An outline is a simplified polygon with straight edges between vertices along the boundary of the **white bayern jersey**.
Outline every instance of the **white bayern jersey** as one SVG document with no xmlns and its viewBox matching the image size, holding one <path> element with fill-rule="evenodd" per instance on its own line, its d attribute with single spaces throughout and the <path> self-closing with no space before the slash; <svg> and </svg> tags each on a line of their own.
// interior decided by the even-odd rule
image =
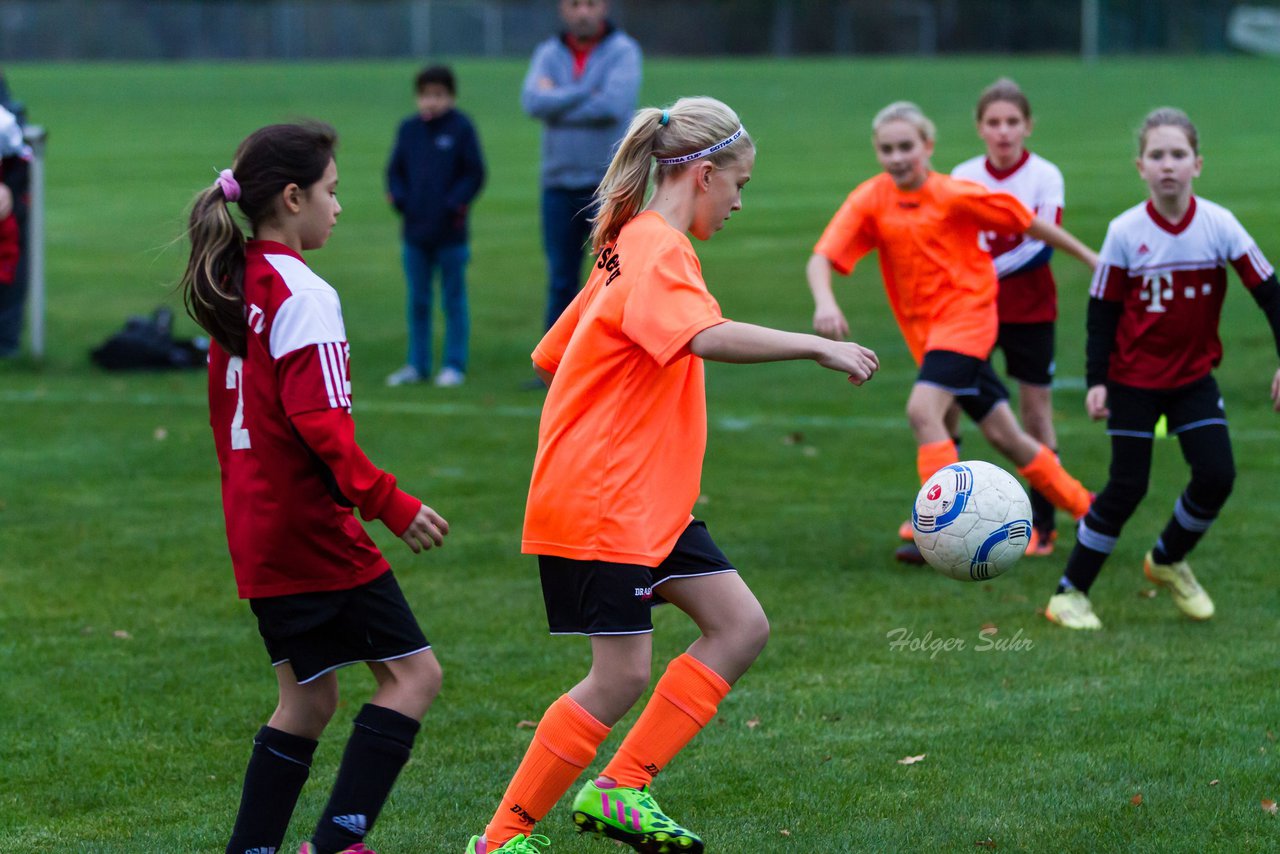
<svg viewBox="0 0 1280 854">
<path fill-rule="evenodd" d="M 975 181 L 993 190 L 1011 194 L 1044 220 L 1057 224 L 1065 204 L 1064 179 L 1058 167 L 1031 151 L 1024 151 L 1023 159 L 1008 170 L 996 170 L 985 156 L 978 156 L 962 162 L 951 171 L 953 177 Z M 986 249 L 992 253 L 997 275 L 1002 278 L 1023 268 L 1036 259 L 1046 248 L 1045 242 L 1023 235 L 1016 235 L 1012 241 L 995 241 L 991 235 L 984 235 Z"/>
<path fill-rule="evenodd" d="M 1201 378 L 1221 361 L 1218 325 L 1227 283 L 1226 265 L 1233 265 L 1246 288 L 1252 289 L 1275 273 L 1253 239 L 1229 210 L 1211 201 L 1193 196 L 1188 210 L 1180 223 L 1166 221 L 1149 201 L 1136 205 L 1115 218 L 1109 226 L 1090 287 L 1090 297 L 1124 303 L 1110 364 L 1109 379 L 1143 388 L 1174 387 Z"/>
</svg>

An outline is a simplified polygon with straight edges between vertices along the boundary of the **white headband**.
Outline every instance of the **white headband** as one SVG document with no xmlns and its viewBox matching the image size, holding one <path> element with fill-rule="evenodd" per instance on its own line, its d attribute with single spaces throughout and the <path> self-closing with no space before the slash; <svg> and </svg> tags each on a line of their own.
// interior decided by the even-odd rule
<svg viewBox="0 0 1280 854">
<path fill-rule="evenodd" d="M 672 165 L 684 163 L 710 156 L 734 142 L 744 134 L 744 129 L 741 125 L 731 136 L 703 150 L 680 156 L 668 158 L 657 158 L 657 163 L 663 165 Z"/>
</svg>

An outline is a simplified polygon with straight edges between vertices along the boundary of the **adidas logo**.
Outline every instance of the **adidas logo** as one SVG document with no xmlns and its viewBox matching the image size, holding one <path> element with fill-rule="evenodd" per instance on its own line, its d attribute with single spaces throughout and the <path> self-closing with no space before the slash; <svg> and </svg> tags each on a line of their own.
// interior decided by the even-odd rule
<svg viewBox="0 0 1280 854">
<path fill-rule="evenodd" d="M 352 814 L 348 815 L 334 816 L 333 822 L 351 833 L 362 837 L 366 834 L 368 827 L 367 817 L 362 814 Z"/>
<path fill-rule="evenodd" d="M 256 847 L 251 849 L 247 849 L 243 854 L 276 854 L 277 849 L 274 847 Z"/>
<path fill-rule="evenodd" d="M 1137 254 L 1141 255 L 1144 254 L 1148 254 L 1150 251 L 1148 246 L 1144 243 L 1142 243 L 1137 250 Z"/>
</svg>

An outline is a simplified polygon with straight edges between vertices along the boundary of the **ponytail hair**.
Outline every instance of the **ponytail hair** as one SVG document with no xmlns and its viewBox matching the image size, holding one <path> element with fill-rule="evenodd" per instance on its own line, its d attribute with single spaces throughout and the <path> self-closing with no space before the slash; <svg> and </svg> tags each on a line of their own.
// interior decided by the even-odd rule
<svg viewBox="0 0 1280 854">
<path fill-rule="evenodd" d="M 1183 131 L 1194 154 L 1199 155 L 1197 129 L 1185 112 L 1179 109 L 1171 107 L 1162 107 L 1151 111 L 1145 118 L 1139 132 L 1139 143 L 1138 150 L 1139 156 L 1144 154 L 1150 132 L 1157 127 L 1166 126 L 1171 126 Z"/>
<path fill-rule="evenodd" d="M 742 127 L 737 114 L 724 103 L 709 97 L 686 97 L 665 109 L 641 108 L 634 116 L 595 194 L 596 213 L 592 218 L 592 252 L 596 253 L 616 239 L 623 226 L 640 211 L 645 202 L 651 171 L 657 184 L 703 160 L 721 169 L 754 151 L 754 143 Z M 676 159 L 714 149 L 708 153 L 679 163 L 654 163 L 654 159 Z"/>
<path fill-rule="evenodd" d="M 231 169 L 222 172 L 215 184 L 196 195 L 187 226 L 192 249 L 180 285 L 188 314 L 229 354 L 245 356 L 247 329 L 244 301 L 245 235 L 231 213 L 230 204 L 236 201 L 252 232 L 276 215 L 276 198 L 291 183 L 305 190 L 320 180 L 333 157 L 338 137 L 331 126 L 318 122 L 272 125 L 257 130 L 243 141 L 237 149 Z"/>
</svg>

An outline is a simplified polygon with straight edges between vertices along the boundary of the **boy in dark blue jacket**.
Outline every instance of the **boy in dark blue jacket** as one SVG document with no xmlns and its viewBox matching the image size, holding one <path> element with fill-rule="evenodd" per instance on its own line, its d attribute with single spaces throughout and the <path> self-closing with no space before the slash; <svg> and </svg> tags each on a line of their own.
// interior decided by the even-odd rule
<svg viewBox="0 0 1280 854">
<path fill-rule="evenodd" d="M 467 222 L 468 208 L 483 186 L 485 171 L 478 138 L 470 119 L 456 108 L 456 81 L 450 68 L 444 66 L 431 66 L 418 73 L 415 83 L 418 112 L 401 122 L 387 170 L 388 196 L 403 220 L 403 262 L 408 288 L 408 362 L 386 379 L 389 386 L 427 380 L 432 370 L 432 282 L 437 266 L 441 274 L 442 305 L 446 323 L 441 371 L 435 377 L 436 386 L 459 386 L 466 377 L 469 341 L 469 316 L 464 275 L 469 257 Z"/>
</svg>

